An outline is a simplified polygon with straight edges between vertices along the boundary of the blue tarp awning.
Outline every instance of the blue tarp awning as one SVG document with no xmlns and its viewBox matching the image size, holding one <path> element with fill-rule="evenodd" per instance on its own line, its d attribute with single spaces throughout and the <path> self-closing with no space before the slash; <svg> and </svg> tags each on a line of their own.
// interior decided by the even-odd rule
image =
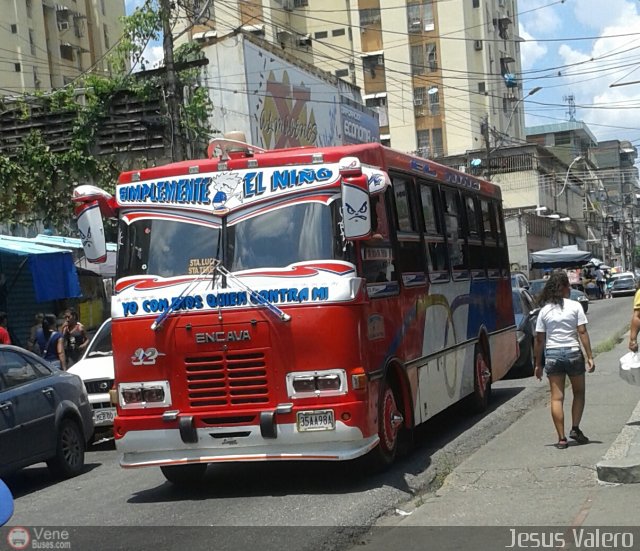
<svg viewBox="0 0 640 551">
<path fill-rule="evenodd" d="M 71 251 L 39 244 L 30 239 L 10 236 L 0 236 L 0 252 L 10 254 L 25 256 L 31 273 L 36 301 L 41 302 L 69 298 L 81 297 L 81 292 L 77 271 L 73 261 Z"/>
</svg>

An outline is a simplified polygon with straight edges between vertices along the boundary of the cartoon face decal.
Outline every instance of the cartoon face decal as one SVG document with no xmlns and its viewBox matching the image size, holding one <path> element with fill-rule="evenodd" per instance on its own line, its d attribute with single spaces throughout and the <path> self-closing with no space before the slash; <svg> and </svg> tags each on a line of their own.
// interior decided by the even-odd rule
<svg viewBox="0 0 640 551">
<path fill-rule="evenodd" d="M 236 196 L 240 198 L 241 192 L 242 178 L 240 174 L 232 172 L 221 172 L 212 178 L 212 187 L 215 191 L 213 198 L 214 212 L 220 210 L 224 210 L 226 204 L 230 197 Z"/>
<path fill-rule="evenodd" d="M 357 210 L 353 208 L 350 204 L 346 203 L 345 204 L 347 216 L 349 220 L 367 220 L 368 210 L 368 203 L 366 200 Z"/>
</svg>

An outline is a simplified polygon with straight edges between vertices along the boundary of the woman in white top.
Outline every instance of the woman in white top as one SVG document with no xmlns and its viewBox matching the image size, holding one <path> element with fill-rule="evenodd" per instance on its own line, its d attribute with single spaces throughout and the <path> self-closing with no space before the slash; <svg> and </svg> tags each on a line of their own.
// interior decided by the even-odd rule
<svg viewBox="0 0 640 551">
<path fill-rule="evenodd" d="M 570 380 L 573 394 L 572 411 L 572 428 L 569 436 L 579 444 L 585 444 L 590 441 L 582 432 L 579 427 L 585 404 L 585 358 L 579 345 L 582 344 L 588 366 L 586 371 L 593 372 L 595 368 L 589 337 L 586 327 L 587 320 L 581 305 L 576 301 L 569 300 L 570 286 L 567 274 L 563 272 L 553 272 L 548 280 L 541 294 L 540 302 L 543 306 L 538 315 L 536 326 L 535 355 L 535 375 L 540 381 L 542 377 L 542 353 L 544 348 L 545 358 L 544 370 L 549 380 L 551 395 L 551 414 L 558 436 L 557 448 L 565 449 L 569 446 L 565 435 L 563 406 L 566 375 Z"/>
</svg>

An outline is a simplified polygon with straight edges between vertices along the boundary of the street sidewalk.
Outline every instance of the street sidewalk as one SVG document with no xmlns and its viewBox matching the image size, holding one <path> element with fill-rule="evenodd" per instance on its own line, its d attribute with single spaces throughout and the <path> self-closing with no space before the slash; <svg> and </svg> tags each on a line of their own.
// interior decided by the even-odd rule
<svg viewBox="0 0 640 551">
<path fill-rule="evenodd" d="M 598 470 L 602 479 L 618 482 L 629 479 L 640 483 L 640 387 L 629 385 L 618 376 L 618 360 L 627 351 L 625 338 L 613 350 L 596 356 L 596 372 L 587 375 L 587 391 L 586 406 L 581 427 L 592 442 L 581 446 L 572 441 L 565 451 L 553 447 L 557 439 L 550 415 L 548 390 L 544 400 L 454 469 L 437 492 L 416 498 L 394 516 L 382 518 L 369 536 L 357 548 L 371 550 L 399 547 L 398 538 L 406 527 L 439 526 L 638 526 L 640 518 L 639 509 L 640 484 L 612 484 L 598 479 Z M 565 419 L 567 434 L 570 428 L 571 392 L 568 388 L 565 400 Z M 548 385 L 545 377 L 540 384 Z M 383 530 L 379 527 L 398 527 Z"/>
</svg>

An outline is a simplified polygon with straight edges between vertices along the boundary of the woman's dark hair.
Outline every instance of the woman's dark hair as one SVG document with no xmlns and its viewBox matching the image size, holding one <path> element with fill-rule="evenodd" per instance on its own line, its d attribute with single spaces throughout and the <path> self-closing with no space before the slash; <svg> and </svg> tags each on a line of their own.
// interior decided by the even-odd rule
<svg viewBox="0 0 640 551">
<path fill-rule="evenodd" d="M 559 305 L 562 307 L 563 305 L 565 290 L 569 285 L 569 281 L 566 272 L 562 271 L 558 271 L 551 274 L 544 287 L 539 300 L 540 305 L 544 305 L 550 303 Z"/>
<path fill-rule="evenodd" d="M 57 317 L 53 314 L 46 314 L 43 319 L 42 324 L 43 331 L 45 339 L 49 339 L 50 335 L 57 329 Z"/>
</svg>

